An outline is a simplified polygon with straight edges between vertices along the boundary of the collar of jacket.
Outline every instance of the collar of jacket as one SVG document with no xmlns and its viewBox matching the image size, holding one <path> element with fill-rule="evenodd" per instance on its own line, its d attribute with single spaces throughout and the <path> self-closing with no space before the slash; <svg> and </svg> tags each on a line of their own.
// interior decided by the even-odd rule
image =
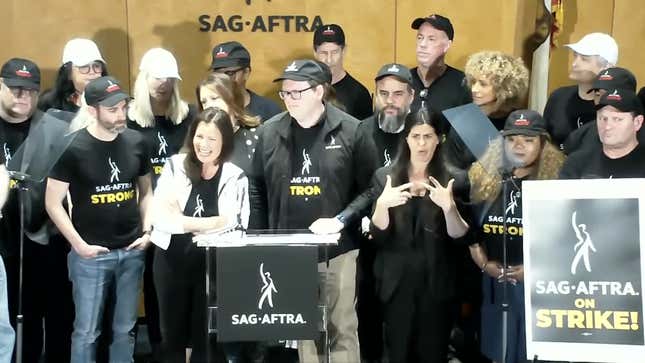
<svg viewBox="0 0 645 363">
<path fill-rule="evenodd" d="M 339 127 L 343 118 L 342 115 L 342 111 L 329 103 L 325 103 L 325 110 L 322 116 L 325 120 L 323 127 L 323 135 L 327 135 Z M 286 111 L 285 114 L 277 121 L 279 125 L 277 128 L 278 132 L 282 138 L 287 139 L 289 138 L 291 128 L 289 127 L 292 119 L 291 115 Z"/>
</svg>

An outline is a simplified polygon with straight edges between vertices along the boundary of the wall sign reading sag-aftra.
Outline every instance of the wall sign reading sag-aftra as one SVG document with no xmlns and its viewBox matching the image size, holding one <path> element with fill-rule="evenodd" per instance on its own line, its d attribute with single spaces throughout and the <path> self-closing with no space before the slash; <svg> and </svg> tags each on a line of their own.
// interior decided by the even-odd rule
<svg viewBox="0 0 645 363">
<path fill-rule="evenodd" d="M 312 32 L 318 27 L 323 25 L 323 21 L 320 15 L 309 16 L 305 15 L 258 15 L 254 16 L 232 15 L 215 15 L 203 14 L 198 17 L 198 21 L 200 25 L 199 30 L 202 32 L 242 32 L 246 31 L 255 32 Z"/>
</svg>

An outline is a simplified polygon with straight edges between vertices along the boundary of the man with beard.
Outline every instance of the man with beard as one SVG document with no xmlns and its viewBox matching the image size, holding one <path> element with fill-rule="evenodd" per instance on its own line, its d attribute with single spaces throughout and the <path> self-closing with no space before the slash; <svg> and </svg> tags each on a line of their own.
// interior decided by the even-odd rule
<svg viewBox="0 0 645 363">
<path fill-rule="evenodd" d="M 619 53 L 616 41 L 609 34 L 599 33 L 589 33 L 576 43 L 565 45 L 573 51 L 573 60 L 569 77 L 578 84 L 559 88 L 552 92 L 545 106 L 544 117 L 547 123 L 547 130 L 551 136 L 553 142 L 563 150 L 569 135 L 575 130 L 589 122 L 595 120 L 596 114 L 594 107 L 594 92 L 589 92 L 593 87 L 593 83 L 599 73 L 603 70 L 616 65 Z"/>
<path fill-rule="evenodd" d="M 71 363 L 96 362 L 96 347 L 107 296 L 113 294 L 112 340 L 109 350 L 109 361 L 128 362 L 133 360 L 134 346 L 133 328 L 136 322 L 138 297 L 144 266 L 145 249 L 150 243 L 151 223 L 148 211 L 152 195 L 148 149 L 140 133 L 126 128 L 126 107 L 129 96 L 122 90 L 117 80 L 111 77 L 101 77 L 90 82 L 85 89 L 86 110 L 93 120 L 77 132 L 74 139 L 54 167 L 48 179 L 45 199 L 47 212 L 56 226 L 73 247 L 68 257 L 69 276 L 73 286 L 73 298 L 76 312 L 71 347 Z M 68 193 L 73 207 L 71 218 L 62 204 Z"/>
<path fill-rule="evenodd" d="M 373 174 L 378 168 L 389 165 L 396 156 L 406 118 L 415 95 L 411 73 L 408 68 L 400 64 L 391 63 L 382 66 L 375 78 L 375 106 L 374 115 L 362 121 L 357 130 L 357 143 L 359 186 L 367 198 L 362 201 L 367 202 L 365 214 L 374 199 L 368 189 Z M 380 362 L 383 352 L 382 330 L 383 318 L 379 300 L 375 293 L 374 277 L 372 269 L 375 257 L 375 250 L 365 238 L 359 249 L 358 266 L 358 289 L 357 312 L 359 323 L 358 331 L 362 358 L 364 362 Z"/>
<path fill-rule="evenodd" d="M 454 40 L 454 29 L 449 19 L 439 14 L 433 14 L 423 18 L 416 18 L 411 25 L 412 29 L 417 30 L 416 41 L 416 50 L 417 66 L 411 70 L 413 81 L 413 87 L 415 91 L 415 99 L 411 108 L 413 112 L 423 105 L 432 111 L 438 112 L 471 102 L 470 92 L 466 89 L 464 81 L 465 76 L 463 72 L 445 64 L 445 57 Z M 441 130 L 436 130 L 442 133 L 447 133 L 449 125 L 446 119 L 441 115 L 442 121 Z"/>
</svg>

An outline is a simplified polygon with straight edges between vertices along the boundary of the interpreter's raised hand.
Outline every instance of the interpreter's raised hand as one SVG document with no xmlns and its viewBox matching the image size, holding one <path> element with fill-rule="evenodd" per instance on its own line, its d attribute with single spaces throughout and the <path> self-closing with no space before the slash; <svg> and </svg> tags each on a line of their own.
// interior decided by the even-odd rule
<svg viewBox="0 0 645 363">
<path fill-rule="evenodd" d="M 338 233 L 344 228 L 344 224 L 337 218 L 333 217 L 334 218 L 320 218 L 315 221 L 309 226 L 309 230 L 315 234 L 322 234 L 320 235 Z"/>
<path fill-rule="evenodd" d="M 448 182 L 446 187 L 443 187 L 439 181 L 432 176 L 428 178 L 430 183 L 423 183 L 424 187 L 429 191 L 429 196 L 432 201 L 443 210 L 447 211 L 456 206 L 453 195 L 453 189 L 454 179 L 452 179 Z"/>
<path fill-rule="evenodd" d="M 102 246 L 94 245 L 90 245 L 84 242 L 81 246 L 75 248 L 75 252 L 81 257 L 87 259 L 94 258 L 99 255 L 108 253 L 111 251 L 107 248 Z"/>
<path fill-rule="evenodd" d="M 148 247 L 151 242 L 150 240 L 150 236 L 148 233 L 144 233 L 141 237 L 137 238 L 135 241 L 128 245 L 125 249 L 129 251 L 133 249 L 144 250 Z"/>
<path fill-rule="evenodd" d="M 411 197 L 411 193 L 407 190 L 414 184 L 409 182 L 395 187 L 393 187 L 390 175 L 386 175 L 386 182 L 383 191 L 377 200 L 377 204 L 385 208 L 391 208 L 399 206 L 405 204 Z"/>
</svg>

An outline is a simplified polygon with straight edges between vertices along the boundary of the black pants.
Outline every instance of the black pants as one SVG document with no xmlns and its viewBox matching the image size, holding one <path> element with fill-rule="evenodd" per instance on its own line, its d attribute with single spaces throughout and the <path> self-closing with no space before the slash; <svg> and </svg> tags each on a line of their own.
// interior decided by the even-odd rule
<svg viewBox="0 0 645 363">
<path fill-rule="evenodd" d="M 384 305 L 385 334 L 389 358 L 389 363 L 427 362 L 429 363 L 446 362 L 450 334 L 454 319 L 456 303 L 451 300 L 439 300 L 433 297 L 426 286 L 423 273 L 410 273 L 402 278 L 399 285 L 391 298 Z"/>
<path fill-rule="evenodd" d="M 356 307 L 358 322 L 358 332 L 361 354 L 361 359 L 369 361 L 381 361 L 383 353 L 383 311 L 381 302 L 376 292 L 375 281 L 373 269 L 376 255 L 376 250 L 372 247 L 367 245 L 371 241 L 366 241 L 360 249 L 357 261 L 357 303 Z"/>
<path fill-rule="evenodd" d="M 155 250 L 155 246 L 150 246 L 146 252 L 145 268 L 144 273 L 143 286 L 145 315 L 145 320 L 148 333 L 148 337 L 151 344 L 155 345 L 161 343 L 161 334 L 159 316 L 159 309 L 156 289 L 153 276 L 153 265 Z"/>
<path fill-rule="evenodd" d="M 173 239 L 167 251 L 156 248 L 153 267 L 154 279 L 158 298 L 160 315 L 163 357 L 165 362 L 172 363 L 185 362 L 185 350 L 189 343 L 192 348 L 191 362 L 206 362 L 207 323 L 204 262 L 205 258 L 204 250 L 192 245 L 191 240 L 179 242 Z"/>
<path fill-rule="evenodd" d="M 50 245 L 41 245 L 26 238 L 24 243 L 22 301 L 23 329 L 23 363 L 38 363 L 44 346 L 45 352 L 45 362 L 69 362 L 74 315 L 74 308 L 71 291 L 72 287 L 68 277 L 67 262 L 66 256 L 69 249 L 67 242 L 61 235 L 50 238 Z M 16 316 L 18 312 L 18 306 L 20 257 L 19 252 L 5 258 L 7 273 L 9 310 L 12 325 L 16 330 Z M 20 241 L 13 241 L 17 246 Z M 43 332 L 45 337 L 43 342 Z"/>
</svg>

